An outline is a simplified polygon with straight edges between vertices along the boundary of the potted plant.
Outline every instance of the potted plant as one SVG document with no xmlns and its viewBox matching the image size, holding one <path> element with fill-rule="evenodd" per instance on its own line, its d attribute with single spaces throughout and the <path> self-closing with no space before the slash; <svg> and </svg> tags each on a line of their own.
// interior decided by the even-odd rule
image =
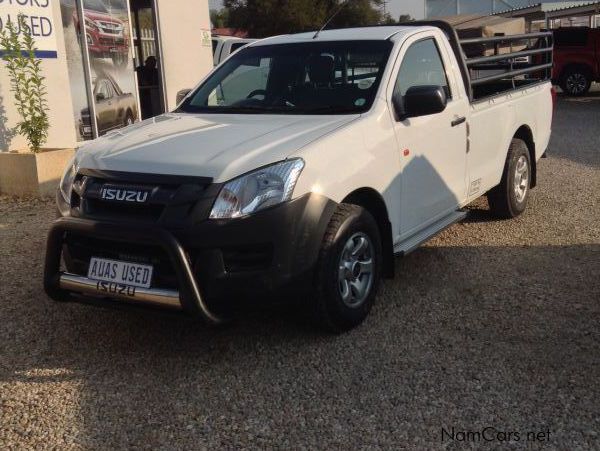
<svg viewBox="0 0 600 451">
<path fill-rule="evenodd" d="M 36 48 L 35 41 L 25 20 L 25 16 L 21 14 L 18 18 L 18 25 L 8 21 L 0 34 L 0 47 L 3 53 L 2 57 L 10 79 L 10 88 L 20 120 L 15 127 L 15 132 L 24 136 L 29 145 L 28 149 L 10 152 L 0 152 L 0 192 L 16 195 L 36 195 L 40 196 L 53 195 L 65 167 L 73 154 L 73 149 L 48 149 L 43 147 L 47 140 L 49 125 L 45 80 L 42 69 L 42 61 L 35 56 Z"/>
</svg>

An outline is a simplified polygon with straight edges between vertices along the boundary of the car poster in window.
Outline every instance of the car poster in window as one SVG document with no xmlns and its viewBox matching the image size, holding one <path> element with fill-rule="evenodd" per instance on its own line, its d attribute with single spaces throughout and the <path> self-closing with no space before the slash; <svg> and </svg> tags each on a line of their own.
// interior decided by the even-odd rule
<svg viewBox="0 0 600 451">
<path fill-rule="evenodd" d="M 94 102 L 98 137 L 108 132 L 136 122 L 139 116 L 135 74 L 132 55 L 130 18 L 127 0 L 61 0 L 61 10 L 75 117 L 78 140 L 88 140 L 94 138 L 93 120 L 88 101 Z M 87 47 L 90 65 L 89 78 L 85 76 L 83 53 L 84 49 Z M 93 95 L 93 99 L 89 99 L 85 81 L 90 84 Z M 83 2 L 83 18 L 79 13 L 79 1 Z"/>
</svg>

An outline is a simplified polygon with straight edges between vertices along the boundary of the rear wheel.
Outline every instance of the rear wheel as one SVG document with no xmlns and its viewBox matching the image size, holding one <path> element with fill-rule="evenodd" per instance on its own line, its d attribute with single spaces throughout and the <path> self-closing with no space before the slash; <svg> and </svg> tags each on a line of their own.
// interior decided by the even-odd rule
<svg viewBox="0 0 600 451">
<path fill-rule="evenodd" d="M 506 219 L 517 217 L 525 211 L 530 192 L 532 176 L 531 162 L 528 148 L 525 142 L 520 139 L 513 139 L 511 143 L 506 161 L 501 183 L 488 193 L 488 200 L 491 209 L 495 216 Z"/>
<path fill-rule="evenodd" d="M 570 96 L 582 96 L 588 93 L 591 86 L 591 77 L 588 70 L 583 67 L 574 67 L 566 70 L 561 80 L 561 89 Z"/>
<path fill-rule="evenodd" d="M 374 303 L 381 275 L 382 247 L 378 226 L 370 213 L 361 207 L 342 203 L 332 217 L 323 241 L 317 266 L 315 286 L 311 301 L 311 305 L 315 318 L 321 327 L 332 332 L 342 332 L 357 326 L 365 319 Z"/>
</svg>

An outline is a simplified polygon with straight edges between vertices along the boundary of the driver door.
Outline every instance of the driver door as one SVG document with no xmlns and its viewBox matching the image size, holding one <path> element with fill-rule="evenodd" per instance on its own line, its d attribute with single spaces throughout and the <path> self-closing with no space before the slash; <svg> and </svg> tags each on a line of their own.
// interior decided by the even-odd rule
<svg viewBox="0 0 600 451">
<path fill-rule="evenodd" d="M 457 209 L 466 197 L 467 172 L 466 167 L 466 149 L 467 141 L 466 118 L 469 106 L 468 100 L 464 94 L 459 92 L 458 85 L 451 77 L 452 73 L 445 69 L 450 66 L 444 56 L 442 42 L 430 33 L 424 33 L 407 40 L 400 52 L 400 62 L 390 98 L 395 93 L 404 96 L 409 88 L 417 86 L 441 86 L 446 92 L 448 100 L 446 109 L 440 113 L 406 119 L 402 121 L 394 120 L 394 126 L 401 162 L 400 231 L 401 235 L 400 239 L 405 239 Z"/>
<path fill-rule="evenodd" d="M 96 108 L 96 112 L 98 124 L 98 129 L 99 135 L 103 135 L 114 126 L 114 113 L 112 93 L 106 79 L 99 79 L 97 82 L 97 86 L 95 94 Z"/>
</svg>

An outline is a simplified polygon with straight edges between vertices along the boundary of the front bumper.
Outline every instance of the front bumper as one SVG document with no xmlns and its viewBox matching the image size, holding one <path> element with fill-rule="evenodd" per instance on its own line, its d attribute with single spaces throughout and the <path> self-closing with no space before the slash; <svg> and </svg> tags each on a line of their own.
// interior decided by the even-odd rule
<svg viewBox="0 0 600 451">
<path fill-rule="evenodd" d="M 113 54 L 128 54 L 129 48 L 123 35 L 115 35 L 98 32 L 88 32 L 88 49 L 90 53 L 99 56 L 109 56 Z"/>
<path fill-rule="evenodd" d="M 91 124 L 89 120 L 89 116 L 87 116 L 86 120 L 80 120 L 79 125 L 79 131 L 80 135 L 84 140 L 88 140 L 93 139 L 93 133 Z"/>
<path fill-rule="evenodd" d="M 297 199 L 244 218 L 229 220 L 204 220 L 192 226 L 172 229 L 159 226 L 150 226 L 124 221 L 114 222 L 68 217 L 59 218 L 52 227 L 48 238 L 45 273 L 45 289 L 50 297 L 59 301 L 85 302 L 104 305 L 126 304 L 165 308 L 204 319 L 209 323 L 218 324 L 222 318 L 222 305 L 235 299 L 244 300 L 256 296 L 285 293 L 287 288 L 297 292 L 298 287 L 310 286 L 310 280 L 326 228 L 337 204 L 322 195 L 308 194 Z M 120 290 L 87 278 L 87 266 L 90 256 L 100 256 L 127 260 L 130 254 L 137 260 L 147 254 L 154 258 L 156 276 L 150 289 Z M 172 278 L 164 277 L 166 273 L 172 274 Z M 61 269 L 61 259 L 65 263 Z"/>
</svg>

